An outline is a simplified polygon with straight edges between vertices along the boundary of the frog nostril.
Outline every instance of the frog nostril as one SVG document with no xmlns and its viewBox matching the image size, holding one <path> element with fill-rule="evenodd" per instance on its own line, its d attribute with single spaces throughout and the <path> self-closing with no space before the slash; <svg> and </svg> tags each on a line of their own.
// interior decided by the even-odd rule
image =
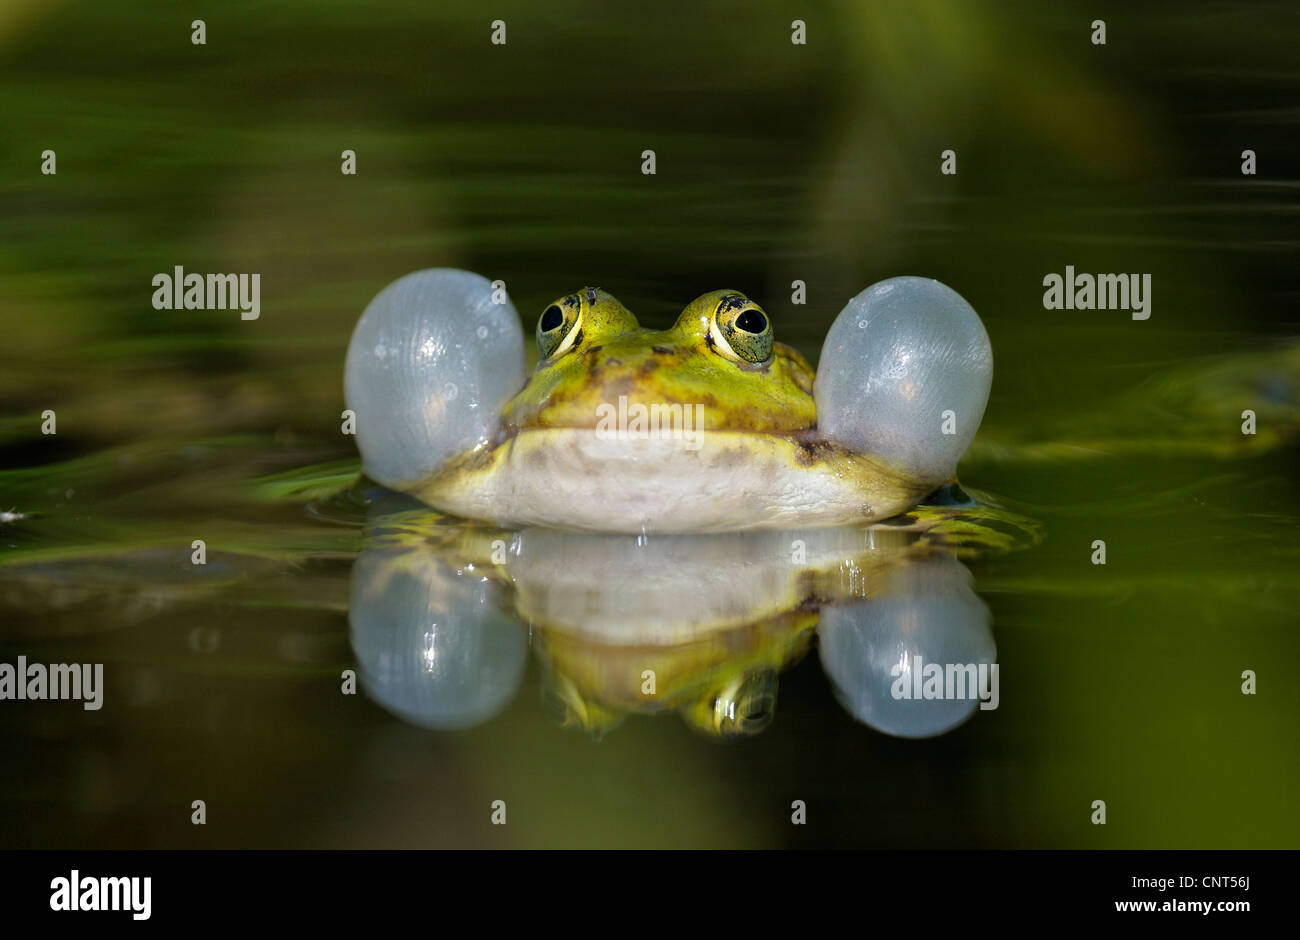
<svg viewBox="0 0 1300 940">
<path fill-rule="evenodd" d="M 767 327 L 767 319 L 761 311 L 751 309 L 744 312 L 735 321 L 737 327 L 746 332 L 753 334 L 759 334 Z"/>
<path fill-rule="evenodd" d="M 543 332 L 549 332 L 557 328 L 563 323 L 564 319 L 563 313 L 557 305 L 551 305 L 543 313 L 540 323 L 541 328 Z"/>
</svg>

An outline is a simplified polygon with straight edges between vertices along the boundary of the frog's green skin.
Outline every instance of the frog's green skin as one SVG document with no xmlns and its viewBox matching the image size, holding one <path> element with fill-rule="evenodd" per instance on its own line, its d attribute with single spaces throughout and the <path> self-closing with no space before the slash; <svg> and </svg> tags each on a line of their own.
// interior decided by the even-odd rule
<svg viewBox="0 0 1300 940">
<path fill-rule="evenodd" d="M 712 532 L 875 521 L 907 509 L 934 488 L 868 455 L 856 453 L 817 436 L 812 369 L 795 350 L 775 342 L 768 360 L 755 365 L 738 356 L 716 326 L 715 313 L 724 302 L 739 311 L 760 309 L 737 291 L 717 291 L 692 302 L 668 331 L 644 330 L 625 307 L 605 291 L 593 290 L 571 295 L 555 303 L 578 323 L 564 344 L 542 360 L 525 387 L 505 406 L 499 438 L 453 461 L 410 491 L 426 502 L 464 517 L 600 531 Z M 620 399 L 633 406 L 682 406 L 684 414 L 701 417 L 695 441 L 663 435 L 645 438 L 601 433 L 602 405 L 616 406 Z"/>
</svg>

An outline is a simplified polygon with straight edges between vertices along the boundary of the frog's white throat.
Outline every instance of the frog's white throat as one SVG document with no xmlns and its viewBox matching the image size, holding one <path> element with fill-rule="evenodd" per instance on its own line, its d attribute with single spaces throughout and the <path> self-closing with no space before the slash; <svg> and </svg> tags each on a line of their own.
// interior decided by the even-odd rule
<svg viewBox="0 0 1300 940">
<path fill-rule="evenodd" d="M 679 533 L 844 524 L 885 518 L 906 509 L 925 493 L 928 484 L 909 479 L 874 460 L 825 443 L 802 441 L 792 436 L 735 431 L 701 431 L 690 438 L 611 436 L 593 429 L 547 428 L 522 430 L 503 442 L 462 459 L 413 489 L 415 493 L 434 506 L 457 515 L 494 521 L 504 525 L 541 525 L 597 531 Z"/>
</svg>

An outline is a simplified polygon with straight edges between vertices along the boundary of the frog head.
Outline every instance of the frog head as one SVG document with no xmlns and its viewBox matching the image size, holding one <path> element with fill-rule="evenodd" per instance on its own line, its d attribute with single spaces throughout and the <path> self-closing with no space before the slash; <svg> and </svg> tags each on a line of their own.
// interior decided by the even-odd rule
<svg viewBox="0 0 1300 940">
<path fill-rule="evenodd" d="M 817 413 L 812 396 L 813 370 L 795 350 L 774 341 L 771 321 L 759 306 L 739 291 L 716 291 L 691 302 L 668 330 L 645 330 L 618 300 L 600 289 L 588 289 L 559 299 L 544 309 L 536 327 L 539 365 L 522 390 L 503 407 L 504 425 L 513 432 L 538 428 L 596 428 L 611 410 L 657 409 L 695 424 L 694 431 L 725 430 L 765 433 L 792 433 L 814 428 Z"/>
</svg>

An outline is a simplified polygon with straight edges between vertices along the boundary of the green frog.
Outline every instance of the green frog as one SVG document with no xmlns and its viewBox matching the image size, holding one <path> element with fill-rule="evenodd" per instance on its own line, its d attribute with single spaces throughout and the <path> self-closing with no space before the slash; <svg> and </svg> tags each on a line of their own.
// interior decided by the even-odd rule
<svg viewBox="0 0 1300 940">
<path fill-rule="evenodd" d="M 871 522 L 897 515 L 954 478 L 957 460 L 975 434 L 987 400 L 992 369 L 990 344 L 978 316 L 958 294 L 934 280 L 907 277 L 882 282 L 854 297 L 831 326 L 817 374 L 797 351 L 775 340 L 772 319 L 740 290 L 715 290 L 689 303 L 669 330 L 645 329 L 625 306 L 605 290 L 586 288 L 546 305 L 536 323 L 537 366 L 527 379 L 519 320 L 498 286 L 468 272 L 436 269 L 403 277 L 380 293 L 363 314 L 349 347 L 345 383 L 365 469 L 371 477 L 448 513 L 508 526 L 536 525 L 605 532 L 646 533 L 722 532 Z"/>
</svg>

